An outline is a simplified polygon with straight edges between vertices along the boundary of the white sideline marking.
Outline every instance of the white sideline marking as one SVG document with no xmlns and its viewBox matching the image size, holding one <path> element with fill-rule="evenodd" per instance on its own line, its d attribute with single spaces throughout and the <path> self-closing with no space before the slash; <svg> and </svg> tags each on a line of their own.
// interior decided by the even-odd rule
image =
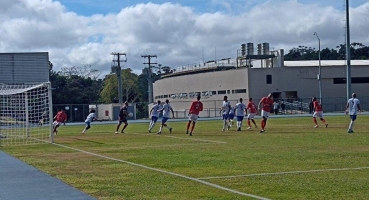
<svg viewBox="0 0 369 200">
<path fill-rule="evenodd" d="M 140 135 L 155 136 L 166 137 L 179 139 L 190 140 L 205 142 L 215 143 L 222 144 L 227 144 L 227 142 L 220 141 L 208 140 L 199 139 L 191 138 L 178 137 L 174 136 L 161 135 L 155 134 L 156 135 L 152 134 L 144 134 L 134 133 L 132 134 Z"/>
<path fill-rule="evenodd" d="M 201 183 L 212 187 L 226 191 L 244 196 L 250 197 L 261 200 L 270 200 L 270 199 L 242 192 L 224 187 L 198 179 L 183 175 L 163 170 L 135 163 L 127 161 L 109 157 L 97 154 L 79 149 L 59 144 L 53 143 L 55 145 L 65 148 L 70 149 L 84 153 L 102 158 L 128 164 L 139 167 L 159 172 L 172 175 L 175 176 Z"/>
<path fill-rule="evenodd" d="M 234 178 L 243 177 L 249 177 L 258 176 L 277 175 L 291 174 L 308 173 L 320 172 L 335 171 L 341 171 L 358 170 L 369 169 L 369 167 L 359 167 L 357 168 L 347 168 L 329 169 L 312 170 L 300 171 L 281 172 L 271 173 L 265 173 L 255 174 L 241 175 L 227 176 L 209 177 L 197 178 L 201 180 L 218 179 Z"/>
</svg>

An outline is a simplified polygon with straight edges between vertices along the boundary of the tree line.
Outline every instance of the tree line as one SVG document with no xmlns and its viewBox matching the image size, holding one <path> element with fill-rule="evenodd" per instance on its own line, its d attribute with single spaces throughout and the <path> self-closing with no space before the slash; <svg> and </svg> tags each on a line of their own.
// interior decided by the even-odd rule
<svg viewBox="0 0 369 200">
<path fill-rule="evenodd" d="M 299 46 L 297 47 L 292 49 L 284 56 L 284 60 L 290 61 L 305 60 L 318 60 L 319 58 L 319 50 L 310 47 L 304 46 Z M 337 46 L 336 45 L 336 49 L 331 48 L 331 49 L 327 48 L 321 49 L 320 56 L 321 56 L 321 60 L 342 60 L 346 59 L 346 46 L 345 44 L 341 44 Z M 357 42 L 350 44 L 350 51 L 351 59 L 354 60 L 364 60 L 369 59 L 369 46 L 366 46 L 361 43 L 355 43 Z"/>
</svg>

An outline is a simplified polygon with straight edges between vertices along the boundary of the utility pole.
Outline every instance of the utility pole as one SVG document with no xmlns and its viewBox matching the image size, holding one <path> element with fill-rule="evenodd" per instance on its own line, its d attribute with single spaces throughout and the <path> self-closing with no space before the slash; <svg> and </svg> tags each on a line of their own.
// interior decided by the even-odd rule
<svg viewBox="0 0 369 200">
<path fill-rule="evenodd" d="M 157 58 L 157 56 L 155 55 L 141 55 L 141 57 L 145 59 L 147 58 L 148 60 L 148 62 L 144 62 L 143 64 L 147 64 L 148 66 L 147 78 L 148 82 L 148 91 L 149 103 L 150 103 L 154 102 L 153 97 L 153 85 L 152 72 L 152 68 L 156 66 L 151 66 L 157 64 L 156 62 L 152 62 L 151 59 L 153 58 Z M 159 67 L 160 69 L 160 66 Z"/>
<path fill-rule="evenodd" d="M 122 53 L 112 52 L 111 55 L 113 55 L 112 65 L 111 67 L 113 72 L 116 73 L 118 80 L 118 97 L 120 106 L 122 107 L 123 102 L 122 93 L 122 85 L 121 68 L 121 62 L 127 62 L 126 53 Z M 125 57 L 121 59 L 121 56 Z"/>
</svg>

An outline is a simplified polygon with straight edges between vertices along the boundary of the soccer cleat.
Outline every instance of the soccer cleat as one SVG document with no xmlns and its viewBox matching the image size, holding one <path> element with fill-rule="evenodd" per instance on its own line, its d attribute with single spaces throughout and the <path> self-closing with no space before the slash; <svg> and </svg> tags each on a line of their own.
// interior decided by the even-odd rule
<svg viewBox="0 0 369 200">
<path fill-rule="evenodd" d="M 158 132 L 157 133 L 157 134 L 161 134 L 161 131 L 160 131 Z"/>
<path fill-rule="evenodd" d="M 247 130 L 251 129 L 250 125 L 247 129 L 249 129 Z"/>
<path fill-rule="evenodd" d="M 229 125 L 228 124 L 227 130 L 229 130 L 231 126 Z"/>
<path fill-rule="evenodd" d="M 222 132 L 224 132 L 224 129 L 222 129 Z"/>
<path fill-rule="evenodd" d="M 264 133 L 265 130 L 260 130 L 260 133 Z"/>
<path fill-rule="evenodd" d="M 346 132 L 350 133 L 354 133 L 354 131 L 353 130 L 349 130 Z"/>
<path fill-rule="evenodd" d="M 318 128 L 318 125 L 315 125 L 314 128 Z"/>
<path fill-rule="evenodd" d="M 188 134 L 188 130 L 187 129 L 186 134 Z"/>
<path fill-rule="evenodd" d="M 115 134 L 118 134 L 118 131 L 116 131 Z"/>
<path fill-rule="evenodd" d="M 124 133 L 123 129 L 121 132 L 122 133 Z"/>
<path fill-rule="evenodd" d="M 325 128 L 329 127 L 328 126 L 328 124 L 325 124 Z"/>
<path fill-rule="evenodd" d="M 255 128 L 257 128 L 257 125 L 255 125 Z"/>
<path fill-rule="evenodd" d="M 241 130 L 240 126 L 237 130 L 237 131 L 241 131 Z"/>
<path fill-rule="evenodd" d="M 172 128 L 169 128 L 170 133 L 172 133 Z"/>
<path fill-rule="evenodd" d="M 192 132 L 190 132 L 190 136 L 192 136 Z"/>
<path fill-rule="evenodd" d="M 148 129 L 148 132 L 151 133 L 151 129 Z"/>
</svg>

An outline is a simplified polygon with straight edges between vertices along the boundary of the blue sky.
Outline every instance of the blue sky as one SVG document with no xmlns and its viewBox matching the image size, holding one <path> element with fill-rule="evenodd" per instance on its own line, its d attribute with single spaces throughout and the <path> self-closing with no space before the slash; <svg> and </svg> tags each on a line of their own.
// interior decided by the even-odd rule
<svg viewBox="0 0 369 200">
<path fill-rule="evenodd" d="M 273 1 L 277 2 L 286 0 L 180 0 L 176 1 L 158 0 L 149 1 L 139 0 L 72 0 L 57 0 L 61 3 L 70 11 L 86 16 L 90 16 L 94 14 L 99 14 L 118 13 L 122 9 L 126 7 L 134 6 L 137 4 L 143 3 L 145 4 L 151 2 L 157 4 L 162 4 L 167 2 L 176 3 L 193 8 L 195 12 L 202 13 L 208 12 L 212 13 L 217 12 L 238 13 L 242 11 L 247 10 L 253 7 L 268 2 Z M 298 2 L 305 4 L 317 4 L 323 7 L 332 6 L 340 10 L 344 10 L 345 0 L 295 0 Z M 356 7 L 368 1 L 366 0 L 350 0 L 349 3 L 350 7 Z"/>
<path fill-rule="evenodd" d="M 140 55 L 147 54 L 157 54 L 157 63 L 175 68 L 210 60 L 226 58 L 234 58 L 241 44 L 250 42 L 256 45 L 261 43 L 268 42 L 271 49 L 284 49 L 286 53 L 293 48 L 300 46 L 318 48 L 317 38 L 312 33 L 317 32 L 320 38 L 322 48 L 334 48 L 345 41 L 345 23 L 344 0 L 208 0 L 187 0 L 168 2 L 163 0 L 151 1 L 112 0 L 0 0 L 0 52 L 33 52 L 38 51 L 49 52 L 50 61 L 53 63 L 55 70 L 77 66 L 81 67 L 89 65 L 105 74 L 109 73 L 112 58 L 110 52 L 122 52 L 127 53 L 127 66 L 139 74 L 145 66 Z M 369 46 L 369 0 L 350 0 L 350 14 L 351 42 L 359 42 Z"/>
</svg>

